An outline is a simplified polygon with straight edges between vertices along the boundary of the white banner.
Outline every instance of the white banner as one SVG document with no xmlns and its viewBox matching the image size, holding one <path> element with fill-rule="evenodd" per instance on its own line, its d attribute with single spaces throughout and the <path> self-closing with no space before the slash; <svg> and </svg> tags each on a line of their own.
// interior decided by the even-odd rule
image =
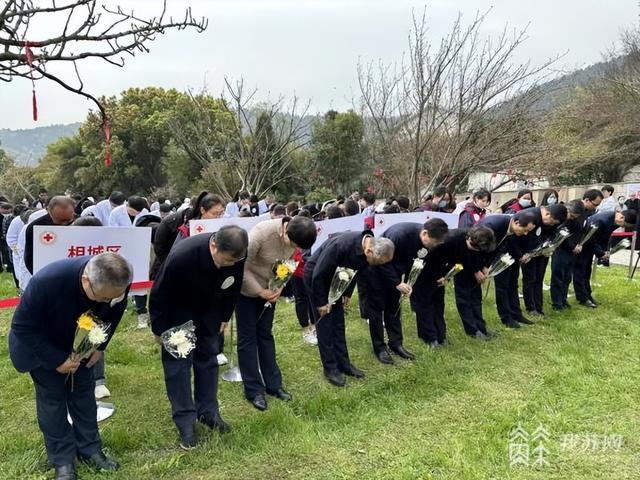
<svg viewBox="0 0 640 480">
<path fill-rule="evenodd" d="M 375 225 L 373 230 L 376 236 L 381 236 L 390 226 L 400 223 L 416 223 L 423 224 L 430 219 L 439 218 L 445 221 L 450 229 L 458 228 L 458 215 L 447 213 L 428 211 L 416 212 L 396 214 L 376 214 L 374 218 Z"/>
<path fill-rule="evenodd" d="M 631 199 L 640 198 L 640 183 L 632 183 L 626 185 L 627 190 L 626 195 L 627 199 Z"/>
<path fill-rule="evenodd" d="M 242 228 L 248 232 L 257 224 L 271 218 L 253 217 L 224 217 L 224 218 L 201 220 L 191 220 L 189 224 L 190 231 L 190 235 L 195 235 L 205 233 L 214 233 L 224 226 L 229 225 L 236 225 Z"/>
<path fill-rule="evenodd" d="M 33 266 L 34 274 L 48 264 L 61 259 L 78 257 L 88 255 L 95 255 L 110 251 L 120 254 L 132 264 L 134 271 L 133 282 L 143 282 L 149 280 L 149 270 L 151 246 L 151 227 L 123 228 L 119 227 L 61 226 L 34 226 L 33 247 Z"/>
<path fill-rule="evenodd" d="M 316 222 L 317 234 L 317 239 L 311 249 L 312 253 L 323 243 L 337 233 L 352 231 L 362 231 L 364 228 L 364 218 L 360 215 L 332 219 Z"/>
</svg>

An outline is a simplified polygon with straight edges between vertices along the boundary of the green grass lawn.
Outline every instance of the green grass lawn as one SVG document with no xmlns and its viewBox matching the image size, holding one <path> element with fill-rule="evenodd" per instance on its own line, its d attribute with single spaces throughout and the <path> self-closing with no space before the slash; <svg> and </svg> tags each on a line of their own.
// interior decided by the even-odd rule
<svg viewBox="0 0 640 480">
<path fill-rule="evenodd" d="M 353 362 L 367 372 L 366 380 L 349 379 L 347 388 L 335 388 L 323 380 L 317 349 L 303 344 L 291 304 L 279 303 L 274 330 L 285 385 L 295 397 L 289 404 L 271 399 L 267 412 L 259 412 L 243 399 L 241 385 L 220 381 L 221 412 L 234 431 L 224 437 L 201 429 L 202 446 L 189 453 L 179 450 L 164 386 L 159 351 L 148 331 L 137 332 L 131 307 L 108 350 L 107 375 L 117 412 L 100 426 L 105 449 L 122 463 L 120 472 L 102 477 L 114 479 L 390 479 L 639 479 L 640 371 L 640 284 L 626 281 L 624 268 L 598 269 L 599 288 L 593 293 L 602 305 L 594 311 L 578 306 L 561 315 L 548 308 L 547 317 L 534 326 L 508 332 L 500 327 L 491 294 L 486 301 L 485 314 L 490 327 L 502 335 L 486 344 L 465 337 L 448 287 L 447 307 L 450 347 L 433 352 L 416 339 L 414 318 L 404 309 L 405 346 L 419 356 L 415 362 L 397 362 L 396 367 L 379 364 L 372 355 L 368 330 L 353 307 L 347 321 L 347 334 Z M 34 392 L 29 376 L 15 372 L 8 358 L 6 340 L 11 311 L 0 313 L 0 479 L 35 479 L 51 477 L 35 415 Z M 549 438 L 544 440 L 546 466 L 510 466 L 509 435 L 519 423 L 530 435 L 542 423 Z M 13 295 L 7 274 L 0 277 L 3 296 Z M 100 478 L 82 466 L 80 478 Z M 621 439 L 621 445 L 605 444 L 603 439 Z M 536 458 L 532 451 L 539 443 L 530 441 L 532 464 Z"/>
</svg>

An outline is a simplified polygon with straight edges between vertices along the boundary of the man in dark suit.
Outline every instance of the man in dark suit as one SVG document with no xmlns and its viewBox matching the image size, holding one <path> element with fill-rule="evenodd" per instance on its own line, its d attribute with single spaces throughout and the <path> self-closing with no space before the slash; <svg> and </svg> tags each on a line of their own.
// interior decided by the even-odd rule
<svg viewBox="0 0 640 480">
<path fill-rule="evenodd" d="M 73 199 L 63 196 L 54 196 L 49 202 L 47 208 L 48 213 L 30 223 L 26 228 L 25 235 L 25 244 L 24 259 L 25 265 L 30 273 L 33 273 L 33 230 L 34 226 L 64 226 L 69 225 L 73 222 L 75 215 L 74 209 L 75 205 Z"/>
<path fill-rule="evenodd" d="M 495 235 L 490 228 L 475 225 L 469 229 L 460 229 L 450 230 L 443 243 L 434 249 L 427 257 L 425 277 L 417 287 L 415 298 L 411 298 L 416 314 L 422 315 L 422 332 L 421 338 L 434 349 L 446 345 L 446 325 L 444 319 L 444 299 L 445 293 L 441 279 L 455 264 L 461 264 L 464 268 L 454 278 L 456 305 L 466 334 L 477 339 L 488 340 L 492 335 L 487 329 L 482 313 L 482 296 L 481 283 L 484 279 L 484 257 L 495 249 Z"/>
<path fill-rule="evenodd" d="M 608 244 L 611 235 L 617 228 L 634 229 L 636 224 L 636 210 L 627 210 L 623 211 L 608 211 L 591 215 L 587 220 L 586 231 L 593 226 L 598 228 L 594 235 L 583 245 L 582 250 L 578 256 L 574 265 L 573 276 L 574 289 L 578 302 L 582 305 L 591 308 L 596 308 L 598 304 L 593 297 L 590 281 L 592 270 L 592 264 L 594 255 L 599 259 L 609 260 Z"/>
<path fill-rule="evenodd" d="M 400 223 L 392 226 L 383 233 L 382 237 L 390 239 L 395 247 L 392 261 L 383 265 L 370 267 L 363 273 L 366 280 L 367 298 L 366 307 L 374 353 L 380 362 L 386 364 L 394 364 L 389 349 L 400 357 L 413 360 L 415 356 L 404 348 L 402 330 L 400 308 L 401 294 L 410 296 L 413 290 L 405 281 L 411 269 L 414 259 L 427 256 L 427 251 L 440 243 L 448 231 L 447 223 L 440 219 L 432 219 L 422 225 L 415 223 Z M 384 335 L 385 328 L 388 336 L 388 347 L 385 342 Z"/>
<path fill-rule="evenodd" d="M 548 261 L 547 257 L 541 255 L 530 259 L 527 263 L 522 264 L 523 282 L 522 280 L 524 303 L 528 314 L 538 316 L 544 315 L 543 304 L 543 283 Z M 536 218 L 535 223 L 542 227 L 536 229 L 523 240 L 526 245 L 522 248 L 526 252 L 530 252 L 542 245 L 545 241 L 554 237 L 560 225 L 567 220 L 567 209 L 565 205 L 557 204 L 535 207 L 524 210 L 535 214 Z"/>
<path fill-rule="evenodd" d="M 574 266 L 575 262 L 582 250 L 582 246 L 579 244 L 585 227 L 587 223 L 586 218 L 584 205 L 581 199 L 571 201 L 567 205 L 568 216 L 564 225 L 570 234 L 553 253 L 551 264 L 551 275 L 550 292 L 553 310 L 561 310 L 569 308 L 568 300 L 568 289 L 572 279 Z"/>
<path fill-rule="evenodd" d="M 348 302 L 356 282 L 352 281 L 350 287 L 334 305 L 329 304 L 328 298 L 333 277 L 338 267 L 345 267 L 361 272 L 371 265 L 381 265 L 393 260 L 394 246 L 391 240 L 384 238 L 375 238 L 370 230 L 359 232 L 347 232 L 337 235 L 323 243 L 305 263 L 304 280 L 316 319 L 316 328 L 319 350 L 325 376 L 332 385 L 344 386 L 346 382 L 344 374 L 363 379 L 364 373 L 350 362 L 345 336 L 344 307 Z"/>
<path fill-rule="evenodd" d="M 100 470 L 115 470 L 119 464 L 104 455 L 98 430 L 96 404 L 94 396 L 95 385 L 92 368 L 98 361 L 117 327 L 126 307 L 126 295 L 132 279 L 132 268 L 126 260 L 114 253 L 104 253 L 94 257 L 82 257 L 55 262 L 40 270 L 31 280 L 14 314 L 9 335 L 9 350 L 11 359 L 18 372 L 29 372 L 35 385 L 38 422 L 43 434 L 49 462 L 55 466 L 57 480 L 76 480 L 75 457 Z M 86 361 L 78 362 L 70 358 L 79 317 L 88 312 L 109 326 L 107 339 Z M 73 420 L 73 427 L 67 420 L 67 411 Z"/>
<path fill-rule="evenodd" d="M 509 253 L 516 262 L 494 278 L 497 310 L 503 324 L 510 328 L 519 328 L 521 323 L 527 324 L 532 323 L 522 315 L 518 294 L 518 279 L 520 262 L 525 262 L 527 257 L 523 258 L 522 243 L 518 241 L 519 237 L 525 236 L 535 229 L 542 226 L 536 224 L 536 216 L 532 213 L 525 210 L 513 215 L 500 214 L 488 216 L 477 224 L 492 229 L 495 235 L 497 247 L 492 258 L 488 258 L 485 267 L 490 266 L 492 260 L 505 253 Z"/>
<path fill-rule="evenodd" d="M 180 326 L 191 320 L 195 326 L 196 341 L 195 348 L 186 358 L 175 358 L 166 349 L 162 347 L 162 361 L 167 392 L 172 408 L 172 416 L 180 435 L 180 446 L 186 450 L 195 448 L 198 441 L 195 429 L 196 420 L 223 433 L 229 431 L 229 427 L 221 418 L 218 409 L 217 392 L 218 365 L 216 357 L 220 350 L 220 336 L 232 314 L 238 299 L 243 279 L 243 272 L 248 242 L 247 232 L 236 226 L 228 225 L 213 234 L 202 234 L 183 240 L 173 249 L 160 269 L 151 292 L 150 307 L 152 332 L 159 338 L 168 329 Z M 194 375 L 194 394 L 191 388 L 191 369 Z"/>
</svg>

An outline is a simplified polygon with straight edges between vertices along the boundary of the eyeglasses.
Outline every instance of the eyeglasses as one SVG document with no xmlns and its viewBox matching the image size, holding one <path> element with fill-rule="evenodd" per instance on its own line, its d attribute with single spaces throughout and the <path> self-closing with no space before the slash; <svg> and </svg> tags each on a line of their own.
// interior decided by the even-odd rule
<svg viewBox="0 0 640 480">
<path fill-rule="evenodd" d="M 120 299 L 120 300 L 124 298 L 124 292 L 118 296 L 114 298 L 102 297 L 97 295 L 88 277 L 87 278 L 87 282 L 92 295 L 94 297 L 94 301 L 101 303 L 107 303 Z"/>
</svg>

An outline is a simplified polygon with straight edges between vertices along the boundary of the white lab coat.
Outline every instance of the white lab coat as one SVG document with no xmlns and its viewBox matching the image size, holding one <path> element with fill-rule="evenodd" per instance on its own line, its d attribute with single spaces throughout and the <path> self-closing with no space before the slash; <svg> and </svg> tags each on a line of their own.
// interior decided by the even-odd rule
<svg viewBox="0 0 640 480">
<path fill-rule="evenodd" d="M 108 198 L 97 203 L 93 212 L 93 215 L 100 220 L 103 226 L 107 226 L 109 223 L 109 218 L 113 208 Z"/>
<path fill-rule="evenodd" d="M 24 256 L 26 241 L 26 229 L 29 224 L 48 213 L 44 208 L 36 211 L 30 215 L 26 224 L 22 227 L 18 236 L 16 248 L 17 256 L 14 256 L 14 269 L 19 282 L 19 286 L 22 291 L 25 290 L 32 276 L 32 275 L 27 268 L 24 260 Z"/>
<path fill-rule="evenodd" d="M 150 213 L 145 207 L 135 218 L 133 222 L 131 220 L 128 214 L 127 207 L 127 203 L 117 207 L 111 211 L 107 225 L 113 227 L 132 227 L 138 222 L 139 218 Z"/>
</svg>

